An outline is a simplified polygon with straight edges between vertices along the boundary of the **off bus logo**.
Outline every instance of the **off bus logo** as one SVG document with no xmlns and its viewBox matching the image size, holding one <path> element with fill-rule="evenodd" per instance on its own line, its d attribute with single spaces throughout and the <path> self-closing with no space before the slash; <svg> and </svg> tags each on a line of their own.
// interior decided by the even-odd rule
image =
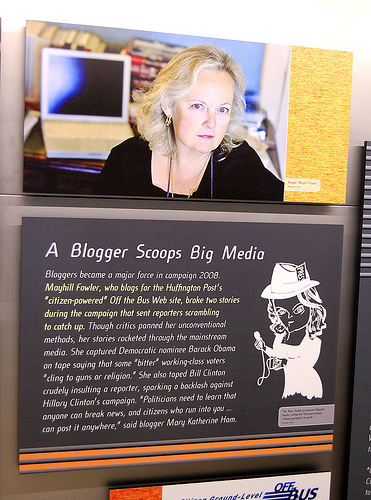
<svg viewBox="0 0 371 500">
<path fill-rule="evenodd" d="M 277 483 L 275 487 L 273 492 L 265 492 L 263 499 L 276 500 L 311 500 L 316 499 L 319 487 L 311 488 L 304 488 L 299 491 L 299 489 L 295 487 L 295 482 L 287 482 L 283 483 Z"/>
</svg>

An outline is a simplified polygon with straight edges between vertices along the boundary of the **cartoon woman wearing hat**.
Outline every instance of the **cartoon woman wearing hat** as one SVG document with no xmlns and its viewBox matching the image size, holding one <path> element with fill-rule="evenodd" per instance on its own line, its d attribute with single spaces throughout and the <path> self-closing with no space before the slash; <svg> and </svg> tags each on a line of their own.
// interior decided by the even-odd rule
<svg viewBox="0 0 371 500">
<path fill-rule="evenodd" d="M 311 280 L 305 264 L 297 265 L 290 263 L 276 263 L 272 275 L 271 283 L 263 290 L 261 297 L 268 299 L 267 312 L 271 323 L 270 328 L 275 336 L 272 347 L 266 345 L 259 332 L 255 332 L 255 347 L 262 352 L 263 364 L 263 374 L 258 380 L 258 386 L 269 376 L 271 370 L 284 369 L 285 383 L 282 398 L 286 398 L 295 394 L 300 394 L 309 399 L 322 397 L 323 393 L 322 382 L 314 367 L 320 355 L 322 342 L 320 337 L 325 327 L 326 310 L 322 305 L 322 301 L 317 291 L 318 281 Z M 294 342 L 289 343 L 291 335 Z M 301 334 L 300 339 L 296 338 Z"/>
</svg>

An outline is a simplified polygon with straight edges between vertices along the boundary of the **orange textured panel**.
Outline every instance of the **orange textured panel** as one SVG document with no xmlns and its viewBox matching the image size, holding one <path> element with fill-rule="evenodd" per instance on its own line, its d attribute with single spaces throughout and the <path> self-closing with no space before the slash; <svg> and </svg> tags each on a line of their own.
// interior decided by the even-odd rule
<svg viewBox="0 0 371 500">
<path fill-rule="evenodd" d="M 162 500 L 162 487 L 160 486 L 158 487 L 146 487 L 123 489 L 111 490 L 110 493 L 109 500 Z"/>
<path fill-rule="evenodd" d="M 305 180 L 299 183 L 299 191 L 289 191 L 286 180 L 285 201 L 332 203 L 345 203 L 346 193 L 349 128 L 353 54 L 348 52 L 292 46 L 289 109 L 286 166 L 286 179 Z M 300 192 L 300 185 L 321 187 L 313 192 L 305 190 Z"/>
</svg>

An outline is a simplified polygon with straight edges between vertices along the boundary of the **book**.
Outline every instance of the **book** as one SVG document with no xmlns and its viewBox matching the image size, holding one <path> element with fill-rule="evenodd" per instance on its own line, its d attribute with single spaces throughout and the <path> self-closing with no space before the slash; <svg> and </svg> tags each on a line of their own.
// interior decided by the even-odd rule
<svg viewBox="0 0 371 500">
<path fill-rule="evenodd" d="M 68 49 L 70 49 L 72 44 L 74 41 L 78 33 L 78 30 L 76 29 L 70 29 L 67 34 L 63 48 Z"/>
<path fill-rule="evenodd" d="M 101 40 L 101 39 L 98 35 L 94 33 L 90 33 L 90 35 L 88 39 L 86 44 L 85 49 L 86 50 L 94 52 L 97 52 L 98 45 L 100 44 Z"/>
<path fill-rule="evenodd" d="M 71 50 L 86 50 L 86 47 L 88 43 L 91 33 L 89 32 L 83 31 L 79 31 L 77 35 L 71 45 Z"/>
<path fill-rule="evenodd" d="M 43 29 L 46 27 L 47 23 L 42 21 L 27 21 L 26 30 L 25 64 L 25 96 L 32 99 L 34 97 L 35 77 L 35 67 L 37 63 L 37 55 L 40 49 L 39 46 L 39 38 Z"/>
<path fill-rule="evenodd" d="M 179 45 L 170 44 L 158 41 L 147 40 L 139 38 L 133 38 L 122 52 L 131 56 L 131 95 L 135 90 L 140 88 L 145 90 L 150 86 L 157 76 L 160 71 L 172 57 L 185 48 Z M 129 120 L 132 126 L 136 126 L 136 120 L 135 109 L 132 99 L 129 105 Z"/>
<path fill-rule="evenodd" d="M 178 45 L 171 44 L 155 40 L 147 40 L 140 38 L 133 38 L 130 42 L 127 48 L 127 53 L 133 56 L 139 56 L 145 59 L 153 62 L 156 61 L 160 61 L 166 63 L 175 55 L 181 50 L 182 50 L 186 47 Z"/>
<path fill-rule="evenodd" d="M 51 46 L 57 48 L 63 48 L 65 44 L 66 39 L 68 35 L 68 31 L 67 29 L 59 28 L 56 32 L 52 39 Z"/>
<path fill-rule="evenodd" d="M 43 48 L 50 46 L 55 35 L 60 26 L 36 21 L 27 21 L 26 30 L 26 60 L 25 83 L 25 94 L 28 99 L 38 102 L 40 99 L 40 86 L 41 64 L 41 53 Z"/>
</svg>

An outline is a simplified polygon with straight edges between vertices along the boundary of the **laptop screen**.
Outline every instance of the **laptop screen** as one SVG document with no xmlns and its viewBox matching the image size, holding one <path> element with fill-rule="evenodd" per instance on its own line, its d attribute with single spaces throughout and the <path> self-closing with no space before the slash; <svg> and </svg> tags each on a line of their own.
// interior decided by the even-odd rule
<svg viewBox="0 0 371 500">
<path fill-rule="evenodd" d="M 41 95 L 41 119 L 54 119 L 63 120 L 128 122 L 131 60 L 127 55 L 68 50 L 69 49 L 45 48 L 42 52 Z"/>
</svg>

